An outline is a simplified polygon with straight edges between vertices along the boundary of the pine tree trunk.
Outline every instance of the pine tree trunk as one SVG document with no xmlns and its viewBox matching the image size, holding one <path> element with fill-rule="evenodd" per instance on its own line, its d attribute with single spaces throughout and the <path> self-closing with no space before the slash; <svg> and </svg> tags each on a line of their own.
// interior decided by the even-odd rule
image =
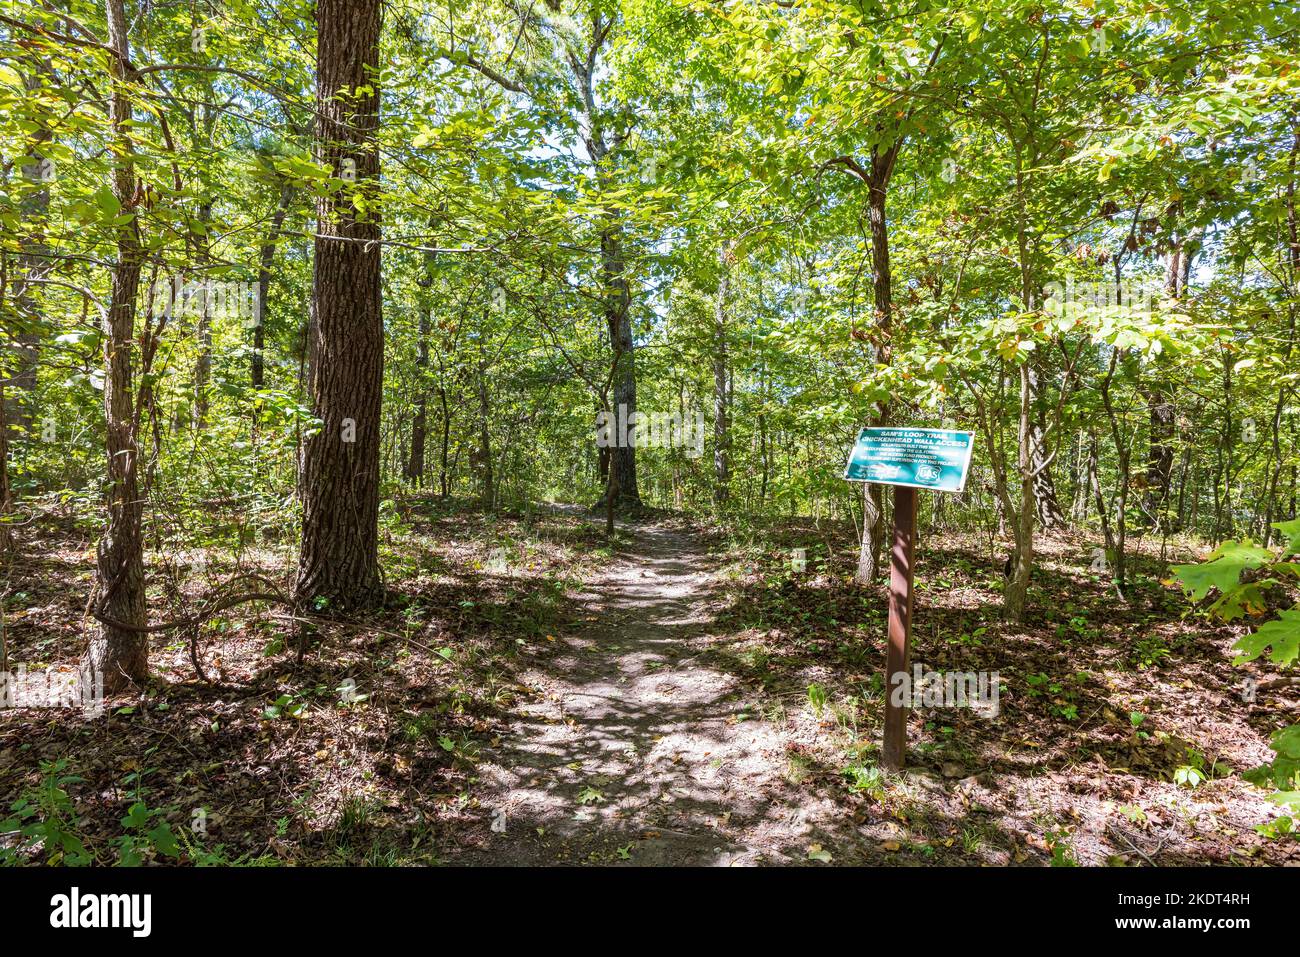
<svg viewBox="0 0 1300 957">
<path fill-rule="evenodd" d="M 311 338 L 313 410 L 324 426 L 305 442 L 302 459 L 303 529 L 296 592 L 298 599 L 337 611 L 371 604 L 382 596 L 377 556 L 380 434 L 383 364 L 379 225 L 373 205 L 373 192 L 380 172 L 376 140 L 379 101 L 378 83 L 380 0 L 319 0 L 317 66 L 317 160 L 345 180 L 343 190 L 318 197 L 313 289 L 315 325 Z M 370 192 L 368 210 L 360 215 L 351 198 L 358 192 Z M 352 94 L 361 87 L 372 92 Z"/>
</svg>

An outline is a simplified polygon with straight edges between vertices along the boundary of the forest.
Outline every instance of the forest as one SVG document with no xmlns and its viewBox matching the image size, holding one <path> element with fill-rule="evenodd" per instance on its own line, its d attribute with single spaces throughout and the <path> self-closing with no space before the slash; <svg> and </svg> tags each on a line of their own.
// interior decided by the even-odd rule
<svg viewBox="0 0 1300 957">
<path fill-rule="evenodd" d="M 1300 864 L 1300 7 L 1274 0 L 0 0 L 0 865 L 252 866 L 734 865 L 1257 866 Z M 950 488 L 926 465 L 909 486 L 894 465 L 854 472 L 867 436 L 942 436 L 970 456 Z"/>
</svg>

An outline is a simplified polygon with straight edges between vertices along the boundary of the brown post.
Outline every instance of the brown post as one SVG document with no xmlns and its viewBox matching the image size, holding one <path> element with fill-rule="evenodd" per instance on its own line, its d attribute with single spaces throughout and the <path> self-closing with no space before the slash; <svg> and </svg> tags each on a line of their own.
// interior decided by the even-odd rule
<svg viewBox="0 0 1300 957">
<path fill-rule="evenodd" d="M 896 675 L 906 676 L 909 669 L 913 576 L 913 558 L 918 496 L 915 487 L 893 486 L 894 531 L 892 544 L 885 690 L 886 694 L 883 752 L 883 765 L 890 770 L 900 770 L 905 764 L 907 718 L 909 711 L 908 704 L 894 705 Z"/>
</svg>

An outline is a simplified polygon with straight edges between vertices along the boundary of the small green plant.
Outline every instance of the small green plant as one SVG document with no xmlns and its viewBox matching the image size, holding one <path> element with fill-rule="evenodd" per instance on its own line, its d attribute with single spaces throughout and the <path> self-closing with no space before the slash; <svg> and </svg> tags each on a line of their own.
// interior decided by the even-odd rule
<svg viewBox="0 0 1300 957">
<path fill-rule="evenodd" d="M 1140 827 L 1145 827 L 1148 822 L 1148 818 L 1144 810 L 1138 805 L 1127 804 L 1119 806 L 1118 811 L 1122 814 L 1132 823 Z"/>
<path fill-rule="evenodd" d="M 883 777 L 880 767 L 859 762 L 854 762 L 845 767 L 842 773 L 848 781 L 849 789 L 856 793 L 866 793 L 878 800 L 883 793 Z"/>
<path fill-rule="evenodd" d="M 1170 650 L 1162 638 L 1156 635 L 1151 635 L 1140 639 L 1134 644 L 1131 657 L 1132 662 L 1138 670 L 1145 670 L 1156 666 L 1170 655 Z"/>
<path fill-rule="evenodd" d="M 144 801 L 135 801 L 121 820 L 125 832 L 113 840 L 118 852 L 118 863 L 123 866 L 140 866 L 149 856 L 161 856 L 175 859 L 180 856 L 181 848 L 171 827 L 165 819 L 166 810 L 149 808 Z"/>
<path fill-rule="evenodd" d="M 1029 696 L 1034 697 L 1041 696 L 1050 691 L 1054 692 L 1060 690 L 1060 685 L 1052 686 L 1048 674 L 1040 673 L 1026 675 L 1025 679 L 1028 686 L 1027 692 Z"/>
<path fill-rule="evenodd" d="M 122 866 L 137 866 L 158 858 L 180 859 L 183 855 L 196 864 L 211 863 L 220 853 L 220 848 L 210 851 L 188 840 L 183 846 L 166 818 L 175 808 L 151 808 L 138 796 L 142 788 L 136 787 L 136 797 L 121 820 L 123 832 L 110 841 L 114 853 L 111 858 L 87 845 L 81 831 L 83 823 L 67 791 L 68 786 L 82 782 L 81 777 L 67 773 L 66 759 L 41 764 L 41 783 L 25 792 L 10 806 L 10 816 L 0 821 L 0 835 L 17 834 L 17 845 L 0 847 L 0 865 L 23 864 L 36 855 L 48 865 L 85 866 L 112 860 Z"/>
<path fill-rule="evenodd" d="M 1300 830 L 1291 816 L 1283 815 L 1271 821 L 1264 822 L 1255 826 L 1255 831 L 1264 837 L 1273 840 L 1281 840 L 1287 838 L 1295 838 L 1300 837 Z"/>
<path fill-rule="evenodd" d="M 1186 763 L 1175 768 L 1172 777 L 1176 784 L 1190 788 L 1195 788 L 1208 779 L 1214 776 L 1215 766 L 1206 769 L 1206 759 L 1199 751 L 1189 746 L 1186 750 Z"/>
<path fill-rule="evenodd" d="M 827 694 L 824 686 L 817 683 L 812 683 L 808 686 L 807 693 L 808 701 L 813 710 L 815 715 L 820 719 L 827 702 Z"/>
<path fill-rule="evenodd" d="M 346 797 L 342 803 L 334 828 L 335 837 L 342 837 L 354 835 L 366 828 L 370 821 L 371 807 L 370 803 L 364 796 L 353 794 Z"/>
<path fill-rule="evenodd" d="M 18 847 L 0 846 L 0 864 L 11 865 L 23 863 L 28 852 L 39 851 L 46 864 L 80 866 L 93 863 L 93 855 L 86 847 L 80 834 L 81 820 L 66 790 L 67 786 L 82 782 L 82 777 L 66 773 L 67 759 L 60 759 L 53 762 L 41 762 L 41 784 L 26 792 L 10 806 L 10 816 L 0 821 L 0 835 L 18 834 Z"/>
<path fill-rule="evenodd" d="M 1275 732 L 1270 741 L 1270 746 L 1275 754 L 1275 759 L 1269 763 L 1245 772 L 1242 776 L 1252 784 L 1264 788 L 1273 787 L 1279 789 L 1269 796 L 1269 800 L 1287 809 L 1287 815 L 1257 826 L 1256 830 L 1268 837 L 1300 836 L 1300 824 L 1295 819 L 1300 813 L 1300 723 Z"/>
<path fill-rule="evenodd" d="M 1068 842 L 1069 834 L 1068 829 L 1049 829 L 1043 837 L 1051 855 L 1050 867 L 1078 867 L 1078 860 L 1072 845 Z"/>
<path fill-rule="evenodd" d="M 274 702 L 263 709 L 263 716 L 269 720 L 275 720 L 283 716 L 287 716 L 300 719 L 306 716 L 307 702 L 303 696 L 292 694 L 282 694 Z"/>
</svg>

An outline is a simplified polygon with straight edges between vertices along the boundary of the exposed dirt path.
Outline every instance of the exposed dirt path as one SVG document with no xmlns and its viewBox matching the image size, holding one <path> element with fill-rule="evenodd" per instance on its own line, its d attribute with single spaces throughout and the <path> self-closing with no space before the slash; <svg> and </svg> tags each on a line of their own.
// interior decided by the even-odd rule
<svg viewBox="0 0 1300 957">
<path fill-rule="evenodd" d="M 714 570 L 704 547 L 692 532 L 665 526 L 635 527 L 633 544 L 580 594 L 588 624 L 573 634 L 556 636 L 555 648 L 523 677 L 544 695 L 520 707 L 517 723 L 495 749 L 484 749 L 478 800 L 495 825 L 488 834 L 466 835 L 474 845 L 449 854 L 451 862 L 517 864 L 613 862 L 640 864 L 728 864 L 803 859 L 809 796 L 793 794 L 783 776 L 785 757 L 781 732 L 768 722 L 747 719 L 738 679 L 707 664 L 714 601 Z"/>
</svg>

